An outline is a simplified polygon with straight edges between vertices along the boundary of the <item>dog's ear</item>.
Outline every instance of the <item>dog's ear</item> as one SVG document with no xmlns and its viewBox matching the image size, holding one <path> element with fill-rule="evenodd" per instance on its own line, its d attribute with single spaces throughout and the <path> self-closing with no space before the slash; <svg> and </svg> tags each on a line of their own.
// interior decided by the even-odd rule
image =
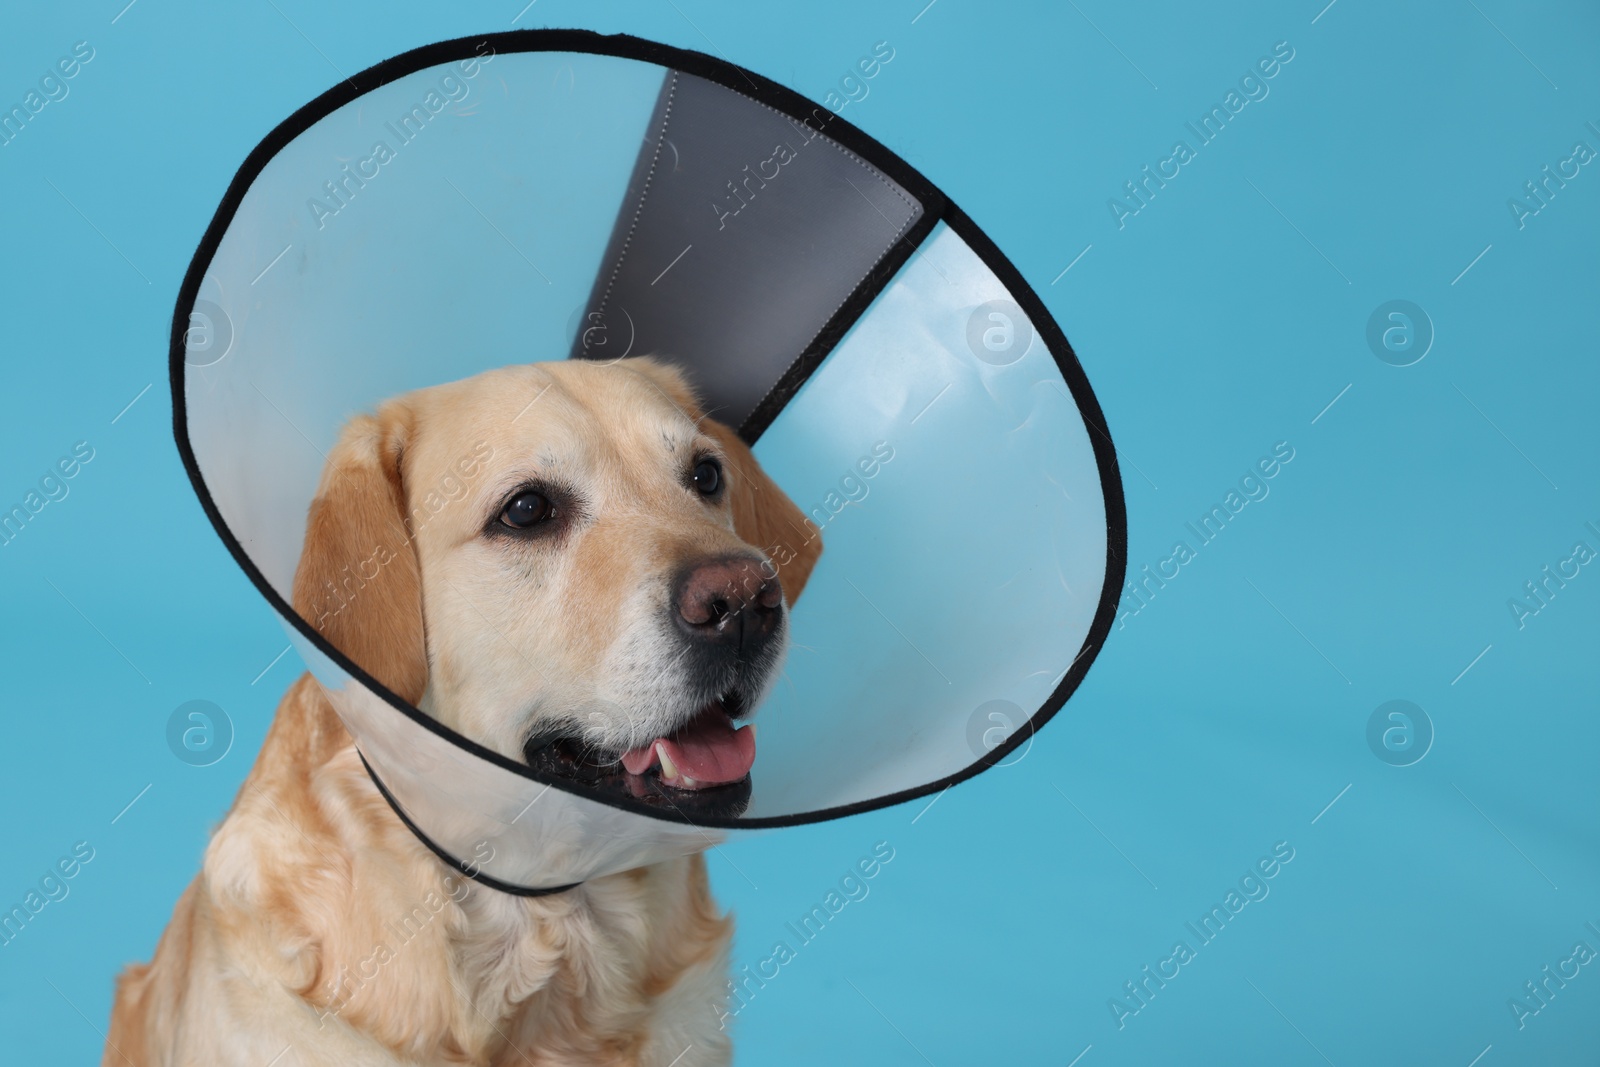
<svg viewBox="0 0 1600 1067">
<path fill-rule="evenodd" d="M 736 531 L 742 539 L 759 548 L 771 558 L 788 601 L 791 605 L 797 600 L 822 552 L 821 532 L 763 470 L 749 448 L 733 429 L 711 418 L 703 418 L 701 422 L 702 429 L 720 442 L 729 469 L 729 490 Z"/>
<path fill-rule="evenodd" d="M 390 401 L 376 415 L 353 418 L 328 457 L 319 488 L 309 510 L 305 540 L 294 582 L 292 602 L 297 612 L 338 649 L 402 699 L 415 706 L 426 688 L 427 671 L 419 563 L 411 543 L 402 475 L 402 458 L 413 415 L 403 403 Z"/>
<path fill-rule="evenodd" d="M 734 429 L 706 415 L 679 369 L 645 356 L 626 360 L 701 425 L 702 430 L 717 440 L 728 463 L 728 483 L 736 533 L 745 541 L 765 552 L 772 560 L 789 604 L 796 602 L 822 552 L 821 532 L 771 479 Z"/>
</svg>

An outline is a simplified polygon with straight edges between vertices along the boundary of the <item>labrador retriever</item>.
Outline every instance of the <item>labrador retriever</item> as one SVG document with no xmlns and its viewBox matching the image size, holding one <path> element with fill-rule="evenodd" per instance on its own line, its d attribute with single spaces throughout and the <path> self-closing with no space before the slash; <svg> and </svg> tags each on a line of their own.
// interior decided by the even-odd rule
<svg viewBox="0 0 1600 1067">
<path fill-rule="evenodd" d="M 311 510 L 292 597 L 297 611 L 334 645 L 404 700 L 501 754 L 636 801 L 725 814 L 744 808 L 756 750 L 752 714 L 778 677 L 787 641 L 787 613 L 822 551 L 817 529 L 766 475 L 736 433 L 705 415 L 679 371 L 651 358 L 608 364 L 572 361 L 509 367 L 405 395 L 351 421 L 330 454 Z M 378 792 L 320 684 L 306 674 L 285 695 L 257 759 L 149 962 L 120 976 L 103 1063 L 109 1067 L 182 1064 L 266 1067 L 448 1064 L 694 1067 L 730 1062 L 729 1038 L 721 1023 L 731 922 L 713 903 L 701 854 L 604 877 L 547 897 L 513 896 L 464 877 L 418 841 Z"/>
</svg>

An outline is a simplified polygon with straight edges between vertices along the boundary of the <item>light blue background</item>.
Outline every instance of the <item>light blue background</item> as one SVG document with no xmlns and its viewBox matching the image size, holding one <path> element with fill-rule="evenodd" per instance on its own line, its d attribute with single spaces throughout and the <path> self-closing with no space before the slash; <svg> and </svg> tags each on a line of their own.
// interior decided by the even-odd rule
<svg viewBox="0 0 1600 1067">
<path fill-rule="evenodd" d="M 1505 202 L 1600 123 L 1599 14 L 1577 4 L 1526 7 L 1495 0 L 1385 8 L 1356 1 L 1234 5 L 1226 15 L 1179 5 L 816 4 L 764 12 L 706 0 L 611 5 L 538 0 L 515 25 L 589 26 L 717 52 L 819 99 L 880 39 L 897 55 L 843 113 L 910 161 L 966 208 L 1039 290 L 1077 348 L 1124 456 L 1132 569 L 1154 562 L 1278 440 L 1295 446 L 1295 461 L 1107 646 L 1080 692 L 1023 758 L 936 801 L 758 839 L 711 855 L 718 892 L 739 916 L 738 964 L 753 963 L 880 839 L 896 858 L 736 1020 L 741 1063 L 1208 1063 L 1591 1063 L 1600 1040 L 1600 972 L 1590 965 L 1520 1031 L 1505 1002 L 1600 923 L 1595 774 L 1600 579 L 1587 568 L 1520 632 L 1505 603 L 1599 521 L 1593 330 L 1600 174 L 1591 163 L 1519 230 Z M 181 274 L 232 173 L 268 129 L 347 73 L 431 40 L 510 27 L 522 4 L 394 5 L 339 13 L 299 0 L 205 6 L 123 1 L 32 6 L 0 15 L 0 102 L 11 105 L 78 39 L 97 56 L 0 156 L 6 404 L 0 423 L 0 503 L 9 508 L 79 439 L 97 456 L 0 556 L 6 702 L 0 902 L 10 907 L 75 840 L 91 841 L 97 856 L 0 956 L 0 1022 L 14 1063 L 96 1060 L 117 967 L 146 958 L 296 671 L 276 621 L 211 533 L 175 457 L 164 381 L 167 329 Z M 1279 840 L 1297 849 L 1270 889 L 1120 1031 L 1106 1004 Z M 1105 204 L 1282 39 L 1296 58 L 1121 231 Z M 224 706 L 238 730 L 229 756 L 199 770 L 174 760 L 163 736 L 172 709 L 199 697 Z M 1423 362 L 1394 369 L 1366 348 L 1367 315 L 1393 297 L 1420 303 L 1438 332 Z M 1394 697 L 1426 708 L 1439 736 L 1420 764 L 1391 768 L 1366 747 L 1367 716 Z M 980 503 L 982 485 L 951 485 L 953 501 Z"/>
</svg>

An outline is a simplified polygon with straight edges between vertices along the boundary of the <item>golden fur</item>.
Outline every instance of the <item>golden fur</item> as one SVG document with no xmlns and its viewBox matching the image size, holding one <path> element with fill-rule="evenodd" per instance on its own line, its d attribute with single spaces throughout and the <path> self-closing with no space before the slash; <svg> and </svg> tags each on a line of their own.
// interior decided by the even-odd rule
<svg viewBox="0 0 1600 1067">
<path fill-rule="evenodd" d="M 180 899 L 152 961 L 120 976 L 103 1065 L 471 1065 L 692 1067 L 729 1062 L 728 1036 L 720 1024 L 731 923 L 713 903 L 699 854 L 590 881 L 569 892 L 531 899 L 499 893 L 454 873 L 405 828 L 373 786 L 344 727 L 316 681 L 306 674 L 286 693 L 255 764 L 206 852 L 202 870 Z M 298 612 L 394 692 L 464 733 L 513 757 L 539 717 L 578 709 L 620 740 L 656 728 L 644 710 L 687 684 L 658 666 L 644 620 L 660 603 L 668 573 L 683 560 L 752 546 L 772 559 L 791 605 L 816 562 L 821 540 L 732 431 L 705 416 L 676 370 L 644 358 L 611 365 L 572 362 L 512 367 L 404 396 L 352 421 L 330 456 L 311 514 L 293 598 Z M 580 487 L 591 510 L 566 540 L 541 548 L 487 544 L 484 516 L 532 470 L 551 470 Z M 688 455 L 715 454 L 729 479 L 726 498 L 714 506 L 684 489 L 680 471 Z"/>
</svg>

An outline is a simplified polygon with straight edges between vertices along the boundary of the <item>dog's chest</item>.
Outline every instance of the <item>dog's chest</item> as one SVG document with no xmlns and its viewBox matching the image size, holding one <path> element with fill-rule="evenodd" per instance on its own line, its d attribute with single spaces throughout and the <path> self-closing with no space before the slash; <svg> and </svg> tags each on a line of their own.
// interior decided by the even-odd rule
<svg viewBox="0 0 1600 1067">
<path fill-rule="evenodd" d="M 614 1046 L 615 1037 L 635 1031 L 648 1010 L 642 993 L 650 956 L 648 903 L 638 890 L 624 885 L 580 888 L 556 897 L 523 898 L 477 887 L 461 904 L 463 923 L 454 942 L 454 968 L 461 984 L 460 991 L 505 1040 L 538 1048 L 614 1034 L 604 1044 Z M 567 1032 L 580 1019 L 586 1035 Z"/>
</svg>

